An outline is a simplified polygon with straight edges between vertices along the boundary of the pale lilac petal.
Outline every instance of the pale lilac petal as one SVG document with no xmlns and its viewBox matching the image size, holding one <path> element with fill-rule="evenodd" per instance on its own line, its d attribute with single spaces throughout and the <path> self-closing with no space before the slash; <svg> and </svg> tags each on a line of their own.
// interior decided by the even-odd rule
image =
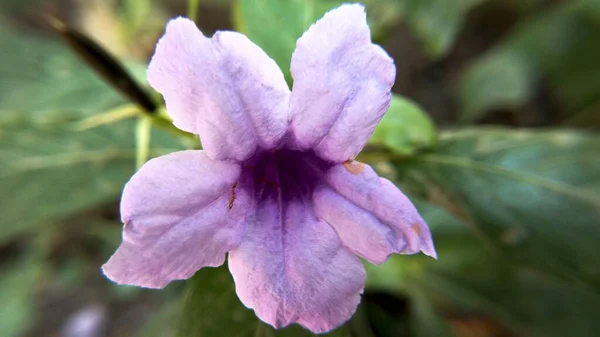
<svg viewBox="0 0 600 337">
<path fill-rule="evenodd" d="M 316 333 L 328 331 L 347 321 L 356 310 L 365 281 L 365 273 L 361 261 L 343 246 L 332 228 L 315 217 L 310 207 L 297 200 L 286 202 L 282 205 L 274 198 L 266 198 L 259 204 L 253 217 L 247 224 L 247 233 L 241 245 L 230 253 L 228 264 L 235 281 L 237 294 L 246 306 L 253 309 L 259 318 L 277 328 L 296 322 Z"/>
<path fill-rule="evenodd" d="M 368 211 L 361 208 L 330 188 L 322 186 L 316 189 L 314 193 L 313 198 L 316 215 L 325 221 L 335 229 L 343 244 L 356 254 L 366 259 L 370 262 L 377 264 L 383 263 L 391 254 L 400 252 L 406 247 L 406 242 L 403 235 L 399 237 L 393 228 L 381 222 L 378 218 Z"/>
<path fill-rule="evenodd" d="M 392 183 L 387 179 L 379 177 L 369 165 L 353 161 L 334 166 L 326 173 L 326 180 L 334 190 L 338 192 L 343 197 L 374 216 L 382 223 L 392 228 L 396 234 L 396 248 L 401 249 L 400 253 L 407 254 L 413 254 L 421 251 L 427 255 L 437 258 L 430 231 L 427 225 L 409 199 Z M 344 231 L 339 223 L 335 228 L 339 231 Z M 376 233 L 375 229 L 371 228 L 372 233 Z M 365 222 L 362 226 L 367 226 Z M 346 232 L 346 236 L 351 234 Z"/>
<path fill-rule="evenodd" d="M 298 40 L 296 49 L 292 57 L 291 68 L 294 82 L 290 104 L 291 127 L 296 145 L 299 149 L 314 149 L 319 156 L 330 161 L 339 162 L 354 158 L 365 145 L 380 120 L 389 106 L 391 98 L 391 88 L 395 79 L 395 67 L 391 58 L 379 47 L 371 43 L 369 29 L 363 7 L 359 5 L 345 5 L 331 11 L 315 24 Z"/>
<path fill-rule="evenodd" d="M 144 165 L 132 178 L 125 187 L 121 203 L 122 220 L 125 224 L 122 245 L 103 267 L 104 273 L 112 280 L 120 284 L 136 285 L 151 288 L 162 288 L 173 280 L 190 278 L 198 269 L 207 266 L 218 266 L 224 263 L 225 253 L 237 247 L 243 235 L 245 226 L 244 220 L 251 206 L 250 193 L 236 185 L 240 172 L 239 165 L 227 162 L 213 161 L 202 151 L 181 151 L 153 159 Z"/>
<path fill-rule="evenodd" d="M 244 35 L 233 32 L 217 32 L 211 39 L 204 37 L 192 21 L 179 17 L 169 22 L 164 37 L 160 40 L 148 69 L 148 79 L 153 88 L 164 95 L 168 112 L 172 117 L 176 126 L 186 131 L 199 134 L 204 148 L 212 159 L 229 159 L 244 160 L 251 156 L 258 146 L 264 149 L 275 148 L 286 131 L 288 118 L 287 113 L 290 92 L 282 73 L 274 61 Z"/>
</svg>

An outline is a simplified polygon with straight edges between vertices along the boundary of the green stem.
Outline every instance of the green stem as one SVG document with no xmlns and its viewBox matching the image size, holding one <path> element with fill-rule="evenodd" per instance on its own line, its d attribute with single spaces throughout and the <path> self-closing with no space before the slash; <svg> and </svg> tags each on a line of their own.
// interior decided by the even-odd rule
<svg viewBox="0 0 600 337">
<path fill-rule="evenodd" d="M 151 137 L 152 127 L 152 120 L 149 118 L 141 116 L 138 119 L 136 130 L 136 169 L 140 169 L 145 162 L 149 159 Z"/>
<path fill-rule="evenodd" d="M 198 9 L 199 4 L 199 0 L 189 0 L 188 5 L 188 12 L 187 14 L 189 19 L 190 19 L 195 22 L 196 22 Z"/>
<path fill-rule="evenodd" d="M 194 134 L 186 132 L 180 129 L 173 125 L 171 121 L 161 116 L 155 115 L 151 115 L 153 116 L 148 116 L 152 119 L 153 124 L 162 129 L 175 135 L 183 137 L 188 139 L 197 140 L 197 138 Z"/>
</svg>

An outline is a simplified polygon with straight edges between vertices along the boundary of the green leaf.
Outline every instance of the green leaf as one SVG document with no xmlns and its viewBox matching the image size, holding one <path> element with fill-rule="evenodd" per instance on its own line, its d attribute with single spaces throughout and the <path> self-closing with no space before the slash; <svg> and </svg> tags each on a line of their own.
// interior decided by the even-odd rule
<svg viewBox="0 0 600 337">
<path fill-rule="evenodd" d="M 600 322 L 594 319 L 599 314 L 600 302 L 599 276 L 595 251 L 600 238 L 600 136 L 570 131 L 515 131 L 499 128 L 480 128 L 442 133 L 435 152 L 421 154 L 409 159 L 403 158 L 396 161 L 401 188 L 412 196 L 424 197 L 450 211 L 454 216 L 430 205 L 416 202 L 417 207 L 430 226 L 439 257 L 437 261 L 420 256 L 394 256 L 381 266 L 368 266 L 368 289 L 377 289 L 408 296 L 414 308 L 412 312 L 423 316 L 414 319 L 414 329 L 424 335 L 440 335 L 447 330 L 445 315 L 472 314 L 492 322 L 489 328 L 499 334 L 507 330 L 532 336 L 594 336 L 600 328 Z"/>
<path fill-rule="evenodd" d="M 245 34 L 254 42 L 264 49 L 267 54 L 275 60 L 282 70 L 287 79 L 291 84 L 290 65 L 292 54 L 295 49 L 296 42 L 308 28 L 328 11 L 339 6 L 346 1 L 340 0 L 238 0 L 234 2 L 233 13 L 234 29 Z M 374 36 L 378 35 L 381 31 L 395 22 L 398 12 L 393 0 L 368 0 L 362 2 L 366 5 L 369 22 Z"/>
<path fill-rule="evenodd" d="M 567 131 L 514 131 L 506 129 L 481 128 L 442 133 L 435 153 L 424 154 L 411 160 L 398 163 L 400 181 L 404 189 L 426 197 L 465 219 L 486 244 L 501 253 L 514 264 L 542 271 L 580 285 L 597 287 L 600 277 L 595 253 L 600 237 L 600 139 L 597 135 Z"/>
<path fill-rule="evenodd" d="M 442 57 L 448 52 L 462 27 L 467 12 L 472 8 L 485 0 L 396 0 L 400 7 L 400 11 L 405 18 L 409 26 L 422 41 L 424 44 L 426 54 L 432 59 L 436 59 Z"/>
<path fill-rule="evenodd" d="M 440 311 L 437 300 L 427 290 L 420 286 L 423 279 L 427 277 L 431 268 L 441 265 L 448 269 L 456 271 L 466 270 L 481 263 L 482 257 L 487 256 L 482 244 L 473 235 L 471 231 L 465 224 L 443 209 L 434 205 L 412 198 L 420 213 L 428 224 L 432 232 L 439 258 L 437 261 L 420 254 L 408 256 L 394 255 L 381 265 L 366 264 L 367 274 L 367 290 L 383 292 L 407 297 L 409 301 L 410 336 L 452 336 L 448 324 Z"/>
<path fill-rule="evenodd" d="M 486 250 L 484 243 L 477 239 L 471 228 L 444 209 L 433 204 L 411 197 L 414 203 L 431 230 L 438 255 L 438 261 L 421 254 L 406 256 L 396 254 L 381 265 L 365 264 L 367 272 L 367 280 L 366 285 L 368 290 L 383 291 L 400 294 L 407 294 L 411 299 L 420 290 L 415 288 L 414 281 L 422 278 L 431 266 L 442 265 L 446 268 L 456 270 L 468 269 L 478 265 L 483 261 L 490 258 L 490 254 Z M 421 297 L 414 301 L 422 301 Z"/>
<path fill-rule="evenodd" d="M 78 60 L 76 56 L 58 42 L 26 35 L 22 35 L 0 26 L 0 85 L 0 95 L 1 109 L 7 111 L 16 111 L 26 113 L 30 116 L 34 114 L 42 114 L 49 111 L 65 111 L 85 116 L 98 112 L 107 110 L 123 103 L 123 99 L 105 84 L 89 69 Z"/>
<path fill-rule="evenodd" d="M 185 297 L 177 335 L 183 337 L 210 336 L 263 337 L 302 337 L 315 336 L 310 332 L 296 325 L 279 330 L 275 330 L 270 326 L 260 321 L 255 315 L 253 311 L 245 307 L 236 296 L 233 280 L 226 266 L 216 268 L 204 268 L 188 281 L 188 291 Z M 351 336 L 344 325 L 330 333 L 318 336 L 345 337 Z"/>
<path fill-rule="evenodd" d="M 76 119 L 66 117 L 62 114 L 47 114 L 34 119 L 21 114 L 4 112 L 0 122 L 0 187 L 2 220 L 0 224 L 0 243 L 12 236 L 32 230 L 36 226 L 87 208 L 96 204 L 116 199 L 125 183 L 134 171 L 136 151 L 134 137 L 134 121 L 128 121 L 117 124 L 107 125 L 84 131 L 73 131 L 69 123 Z M 156 130 L 153 139 L 155 145 L 152 155 L 159 155 L 181 148 L 175 138 Z"/>
<path fill-rule="evenodd" d="M 382 145 L 387 147 L 397 153 L 403 155 L 410 155 L 419 150 L 434 147 L 436 140 L 436 132 L 435 127 L 432 121 L 422 109 L 414 103 L 398 95 L 393 95 L 390 107 L 377 127 L 369 142 L 375 145 Z"/>
<path fill-rule="evenodd" d="M 0 3 L 0 9 L 7 10 L 21 9 L 22 7 L 33 6 L 37 4 L 35 3 L 40 1 L 41 0 L 5 0 Z"/>
<path fill-rule="evenodd" d="M 175 329 L 176 323 L 179 317 L 180 309 L 180 302 L 175 300 L 170 300 L 165 302 L 160 309 L 149 317 L 143 328 L 135 335 L 139 337 L 175 337 Z M 181 296 L 170 296 L 176 299 Z"/>
<path fill-rule="evenodd" d="M 234 3 L 234 21 L 236 30 L 244 33 L 254 42 L 263 48 L 268 55 L 274 59 L 288 78 L 292 53 L 295 48 L 296 41 L 319 15 L 315 11 L 315 0 L 293 0 L 287 1 L 269 0 L 239 0 Z"/>
<path fill-rule="evenodd" d="M 415 336 L 420 336 L 424 337 L 433 336 L 440 337 L 449 336 L 453 336 L 448 323 L 441 315 L 439 311 L 435 307 L 434 303 L 422 292 L 418 291 L 414 291 L 411 297 L 412 301 L 412 322 Z"/>
<path fill-rule="evenodd" d="M 513 266 L 508 266 L 498 259 L 490 259 L 477 268 L 454 270 L 445 267 L 441 264 L 432 267 L 417 281 L 423 294 L 431 302 L 442 304 L 454 312 L 471 314 L 494 321 L 497 329 L 514 331 L 511 335 L 546 336 L 594 336 L 600 327 L 600 323 L 595 319 L 600 312 L 600 299 L 598 293 L 564 280 L 557 279 L 549 275 Z"/>
<path fill-rule="evenodd" d="M 460 84 L 461 113 L 459 118 L 461 122 L 472 122 L 483 116 L 486 111 L 498 108 L 514 108 L 522 105 L 530 99 L 534 91 L 534 86 L 540 77 L 545 77 L 549 80 L 550 88 L 568 116 L 600 102 L 600 74 L 596 63 L 600 56 L 600 44 L 596 43 L 600 22 L 591 15 L 595 11 L 591 1 L 575 1 L 564 3 L 540 14 L 534 18 L 522 20 L 504 40 L 480 59 L 474 62 L 465 72 Z"/>
<path fill-rule="evenodd" d="M 23 331 L 31 325 L 35 308 L 34 298 L 35 284 L 42 272 L 39 262 L 32 259 L 22 259 L 15 262 L 11 265 L 2 265 L 0 276 L 0 300 L 2 304 L 0 311 L 0 330 L 3 336 L 10 337 L 22 336 Z"/>
<path fill-rule="evenodd" d="M 368 289 L 384 290 L 390 293 L 408 296 L 410 304 L 412 328 L 415 335 L 430 336 L 451 336 L 448 318 L 457 315 L 475 316 L 490 323 L 486 328 L 498 335 L 519 335 L 526 332 L 528 336 L 562 336 L 566 335 L 593 336 L 600 326 L 592 317 L 598 316 L 600 300 L 598 292 L 586 286 L 542 272 L 535 271 L 530 267 L 525 268 L 517 261 L 503 258 L 484 240 L 480 240 L 477 230 L 472 229 L 473 224 L 465 224 L 441 209 L 427 203 L 417 202 L 417 207 L 430 226 L 439 255 L 439 260 L 426 259 L 419 256 L 393 256 L 381 266 L 368 266 Z M 449 202 L 438 197 L 436 201 Z M 509 334 L 507 330 L 515 332 Z"/>
<path fill-rule="evenodd" d="M 126 24 L 128 29 L 128 33 L 137 33 L 147 19 L 152 7 L 153 0 L 122 0 L 122 11 L 124 19 L 124 23 Z"/>
<path fill-rule="evenodd" d="M 123 100 L 64 48 L 53 41 L 19 35 L 9 30 L 0 29 L 0 51 L 3 61 L 0 66 L 0 192 L 2 196 L 0 211 L 3 215 L 0 224 L 0 243 L 10 238 L 33 230 L 39 225 L 48 223 L 99 203 L 116 199 L 125 183 L 134 171 L 135 152 L 134 123 L 130 121 L 96 127 L 85 131 L 77 131 L 73 123 L 122 103 Z M 176 139 L 156 130 L 153 138 L 154 144 L 152 155 L 165 153 L 182 147 Z"/>
<path fill-rule="evenodd" d="M 527 101 L 532 94 L 534 84 L 537 75 L 527 58 L 517 52 L 508 51 L 491 54 L 473 63 L 467 70 L 461 83 L 459 96 L 462 103 L 461 112 L 458 118 L 460 123 L 470 123 L 481 117 L 484 112 L 497 108 L 518 108 Z"/>
</svg>

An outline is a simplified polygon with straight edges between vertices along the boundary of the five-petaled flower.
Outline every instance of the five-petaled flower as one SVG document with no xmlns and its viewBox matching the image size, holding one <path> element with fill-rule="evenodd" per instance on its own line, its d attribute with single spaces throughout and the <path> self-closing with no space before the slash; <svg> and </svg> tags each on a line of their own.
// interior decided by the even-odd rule
<svg viewBox="0 0 600 337">
<path fill-rule="evenodd" d="M 290 64 L 294 82 L 290 91 L 279 68 L 262 50 L 243 35 L 235 32 L 218 32 L 211 38 L 204 37 L 191 20 L 180 18 L 170 21 L 148 68 L 149 83 L 165 97 L 167 109 L 177 127 L 200 136 L 204 150 L 181 151 L 150 160 L 131 179 L 124 189 L 121 205 L 124 227 L 122 244 L 102 269 L 114 282 L 160 289 L 175 279 L 187 279 L 202 267 L 222 265 L 228 252 L 228 264 L 240 300 L 262 320 L 278 328 L 295 322 L 315 332 L 325 332 L 338 326 L 350 318 L 359 303 L 365 280 L 365 272 L 360 257 L 379 265 L 393 253 L 412 254 L 421 251 L 430 256 L 436 256 L 428 227 L 406 196 L 389 181 L 380 177 L 367 165 L 354 161 L 389 106 L 395 74 L 394 62 L 379 46 L 372 44 L 363 7 L 359 5 L 343 5 L 325 15 L 299 39 Z"/>
</svg>

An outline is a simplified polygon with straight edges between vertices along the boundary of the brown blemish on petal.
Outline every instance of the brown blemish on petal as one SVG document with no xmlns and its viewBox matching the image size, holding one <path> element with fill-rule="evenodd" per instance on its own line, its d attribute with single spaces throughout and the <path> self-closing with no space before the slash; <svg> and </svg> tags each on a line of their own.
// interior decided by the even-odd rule
<svg viewBox="0 0 600 337">
<path fill-rule="evenodd" d="M 237 182 L 235 183 L 234 183 L 231 189 L 231 193 L 229 201 L 229 205 L 228 209 L 231 210 L 233 207 L 236 196 L 236 194 L 235 190 L 238 184 Z"/>
<path fill-rule="evenodd" d="M 343 163 L 343 164 L 347 171 L 354 175 L 357 175 L 361 173 L 365 170 L 365 164 L 362 163 L 354 160 L 348 160 Z"/>
<path fill-rule="evenodd" d="M 421 236 L 421 229 L 419 224 L 417 223 L 416 223 L 411 226 L 411 227 L 415 233 L 419 236 Z"/>
</svg>

